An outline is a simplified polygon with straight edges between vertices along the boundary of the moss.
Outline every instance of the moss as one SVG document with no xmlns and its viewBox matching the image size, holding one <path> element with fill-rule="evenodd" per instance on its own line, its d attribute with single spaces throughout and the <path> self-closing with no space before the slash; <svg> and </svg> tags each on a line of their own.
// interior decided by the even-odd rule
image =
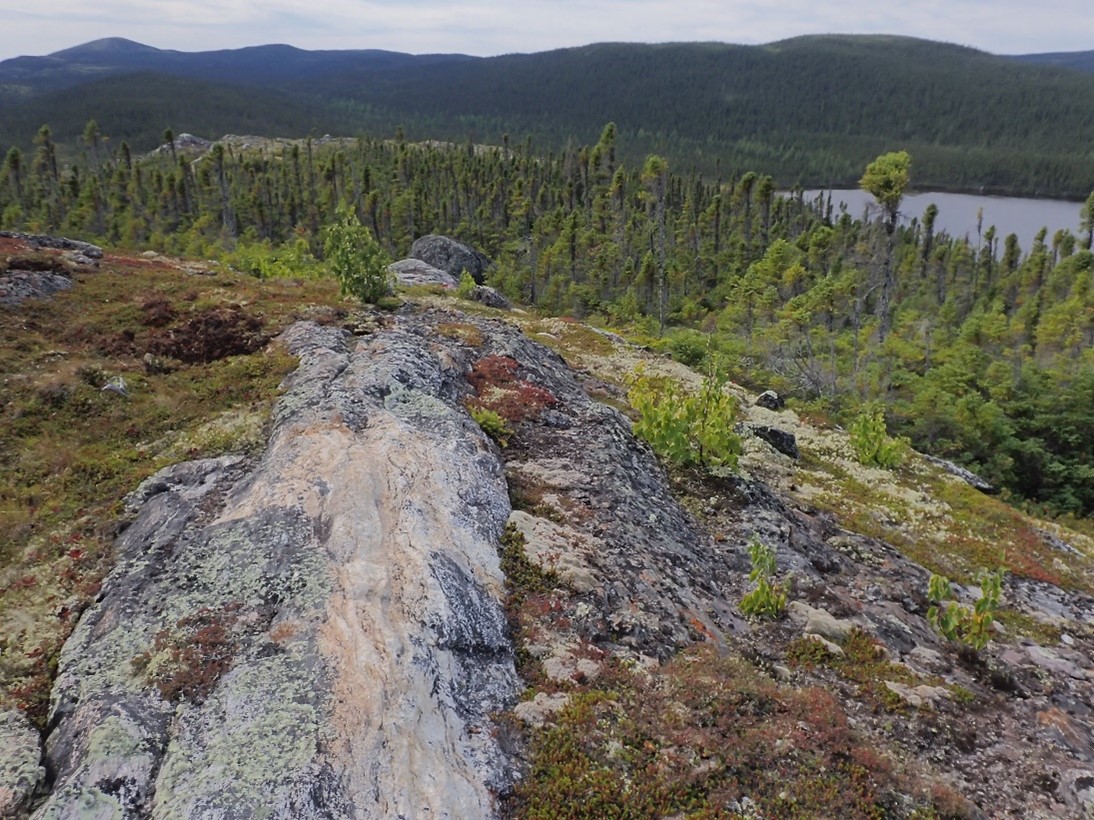
<svg viewBox="0 0 1094 820">
<path fill-rule="evenodd" d="M 49 300 L 30 301 L 15 310 L 0 307 L 0 531 L 6 533 L 0 551 L 0 644 L 6 662 L 0 665 L 0 705 L 17 705 L 36 721 L 44 721 L 48 689 L 59 648 L 80 610 L 96 593 L 110 565 L 111 546 L 122 497 L 152 472 L 170 461 L 240 449 L 254 451 L 262 445 L 264 423 L 281 378 L 294 366 L 294 359 L 276 347 L 190 366 L 164 359 L 154 368 L 141 360 L 153 335 L 196 310 L 246 303 L 248 315 L 261 316 L 264 332 L 272 334 L 292 320 L 300 305 L 330 300 L 336 290 L 333 282 L 265 282 L 224 273 L 215 278 L 188 276 L 162 262 L 108 256 L 97 273 L 76 275 L 78 286 Z M 128 398 L 100 388 L 117 375 L 126 378 Z"/>
<path fill-rule="evenodd" d="M 518 802 L 512 814 L 524 818 L 732 817 L 753 814 L 760 816 L 870 818 L 883 816 L 883 796 L 894 782 L 890 761 L 877 750 L 863 747 L 834 696 L 815 688 L 796 689 L 780 687 L 746 663 L 706 647 L 686 651 L 662 668 L 646 673 L 611 665 L 594 684 L 576 687 L 554 724 L 532 734 L 532 770 L 517 789 Z M 739 800 L 746 794 L 754 807 L 749 811 Z"/>
</svg>

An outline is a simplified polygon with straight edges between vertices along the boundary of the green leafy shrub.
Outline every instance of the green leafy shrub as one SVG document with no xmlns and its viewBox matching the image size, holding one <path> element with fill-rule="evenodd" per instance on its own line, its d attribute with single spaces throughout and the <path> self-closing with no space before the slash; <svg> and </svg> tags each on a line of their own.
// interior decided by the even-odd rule
<svg viewBox="0 0 1094 820">
<path fill-rule="evenodd" d="M 762 542 L 754 535 L 749 547 L 751 566 L 749 581 L 757 586 L 741 599 L 740 609 L 747 617 L 760 618 L 776 618 L 782 615 L 786 608 L 787 596 L 781 585 L 773 580 L 776 573 L 776 549 Z"/>
<path fill-rule="evenodd" d="M 233 253 L 228 256 L 229 263 L 235 268 L 259 279 L 301 279 L 314 278 L 322 273 L 323 269 L 312 253 L 307 241 L 301 236 L 276 248 L 268 242 L 252 243 L 239 243 Z"/>
<path fill-rule="evenodd" d="M 500 447 L 504 447 L 508 444 L 508 440 L 512 433 L 510 426 L 498 413 L 486 407 L 474 405 L 470 405 L 468 409 L 471 416 L 487 435 L 497 443 Z"/>
<path fill-rule="evenodd" d="M 1002 566 L 995 571 L 981 570 L 978 576 L 982 594 L 972 608 L 957 603 L 949 580 L 944 576 L 932 574 L 929 583 L 928 599 L 932 602 L 927 614 L 928 621 L 939 634 L 946 638 L 979 651 L 989 642 L 991 626 L 1000 603 L 1002 582 L 1006 570 Z"/>
<path fill-rule="evenodd" d="M 887 433 L 883 410 L 879 405 L 874 404 L 867 407 L 855 418 L 850 427 L 850 438 L 852 446 L 860 463 L 890 469 L 897 467 L 902 463 L 908 449 L 907 440 L 892 438 Z"/>
<path fill-rule="evenodd" d="M 741 439 L 733 431 L 737 410 L 736 400 L 725 392 L 725 379 L 708 374 L 698 394 L 690 394 L 674 382 L 641 376 L 634 381 L 627 398 L 639 415 L 634 427 L 635 435 L 648 442 L 658 456 L 672 464 L 680 466 L 698 465 L 707 468 L 717 467 L 735 469 L 741 450 Z"/>
<path fill-rule="evenodd" d="M 458 298 L 465 299 L 470 299 L 475 291 L 477 285 L 474 279 L 467 270 L 462 271 L 455 293 Z"/>
<path fill-rule="evenodd" d="M 361 225 L 355 211 L 347 207 L 339 207 L 335 221 L 324 230 L 323 250 L 328 267 L 339 282 L 342 294 L 353 296 L 366 303 L 377 303 L 390 289 L 390 277 L 387 269 L 391 260 L 367 227 Z"/>
</svg>

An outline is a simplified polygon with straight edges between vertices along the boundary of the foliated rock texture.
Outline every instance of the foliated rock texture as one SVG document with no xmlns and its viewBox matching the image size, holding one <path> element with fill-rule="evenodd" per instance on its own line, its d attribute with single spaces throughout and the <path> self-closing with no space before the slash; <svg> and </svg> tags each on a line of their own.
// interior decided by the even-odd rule
<svg viewBox="0 0 1094 820">
<path fill-rule="evenodd" d="M 192 462 L 162 471 L 133 494 L 134 520 L 118 540 L 118 564 L 64 649 L 53 697 L 47 760 L 57 777 L 50 797 L 35 817 L 280 818 L 488 817 L 513 776 L 489 716 L 512 703 L 518 686 L 500 598 L 504 589 L 495 546 L 511 509 L 496 451 L 458 402 L 467 389 L 461 361 L 399 327 L 361 340 L 306 322 L 287 331 L 284 342 L 301 359 L 277 408 L 268 449 L 255 465 L 231 458 Z"/>
</svg>

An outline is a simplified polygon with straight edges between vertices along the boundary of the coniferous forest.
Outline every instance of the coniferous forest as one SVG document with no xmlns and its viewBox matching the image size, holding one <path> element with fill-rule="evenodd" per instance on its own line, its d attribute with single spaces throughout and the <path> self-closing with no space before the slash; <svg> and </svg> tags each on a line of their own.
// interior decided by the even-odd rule
<svg viewBox="0 0 1094 820">
<path fill-rule="evenodd" d="M 967 465 L 1017 500 L 1053 514 L 1090 515 L 1094 510 L 1094 279 L 1094 194 L 1074 232 L 1041 233 L 1029 248 L 985 225 L 977 237 L 954 238 L 936 229 L 933 206 L 906 225 L 898 220 L 901 192 L 916 169 L 916 155 L 888 154 L 863 170 L 863 185 L 879 198 L 878 219 L 868 223 L 834 211 L 828 202 L 780 196 L 771 176 L 728 172 L 721 178 L 679 172 L 662 156 L 626 163 L 616 127 L 609 123 L 595 143 L 542 155 L 528 141 L 489 146 L 374 139 L 222 141 L 197 153 L 177 144 L 169 131 L 157 152 L 139 157 L 123 142 L 107 141 L 93 120 L 85 126 L 78 157 L 62 162 L 48 126 L 39 130 L 31 150 L 10 149 L 0 170 L 0 228 L 64 234 L 118 247 L 217 258 L 259 277 L 304 277 L 323 272 L 321 230 L 347 204 L 394 258 L 404 257 L 415 237 L 441 232 L 479 248 L 495 261 L 487 282 L 532 309 L 621 329 L 699 368 L 715 368 L 753 388 L 772 387 L 798 400 L 800 410 L 843 423 L 869 402 L 884 407 L 890 432 L 907 437 L 917 449 Z"/>
</svg>

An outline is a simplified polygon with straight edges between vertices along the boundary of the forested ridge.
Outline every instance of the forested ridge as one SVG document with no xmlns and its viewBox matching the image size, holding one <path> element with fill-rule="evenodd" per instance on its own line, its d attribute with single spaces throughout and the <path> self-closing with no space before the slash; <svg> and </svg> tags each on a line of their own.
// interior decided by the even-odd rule
<svg viewBox="0 0 1094 820">
<path fill-rule="evenodd" d="M 916 156 L 918 187 L 1083 197 L 1094 187 L 1094 75 L 951 45 L 899 37 L 830 35 L 798 38 L 762 46 L 697 43 L 650 45 L 606 43 L 540 53 L 483 58 L 448 55 L 414 57 L 383 52 L 305 52 L 280 45 L 192 55 L 160 51 L 126 41 L 103 41 L 41 58 L 18 58 L 0 63 L 0 145 L 18 145 L 28 151 L 39 124 L 49 122 L 62 154 L 76 144 L 87 119 L 95 117 L 106 132 L 139 152 L 154 148 L 165 126 L 211 138 L 226 133 L 278 134 L 291 137 L 368 133 L 392 136 L 400 127 L 408 138 L 499 143 L 506 133 L 519 143 L 530 137 L 540 152 L 593 142 L 608 118 L 618 125 L 620 158 L 636 165 L 650 152 L 668 156 L 675 168 L 699 171 L 711 178 L 754 170 L 772 176 L 780 187 L 853 185 L 866 161 L 880 153 L 902 147 Z"/>
<path fill-rule="evenodd" d="M 1029 249 L 987 225 L 975 238 L 955 238 L 935 230 L 932 209 L 905 226 L 895 219 L 900 199 L 873 224 L 832 212 L 831 204 L 777 196 L 774 178 L 750 172 L 709 180 L 695 172 L 681 173 L 655 154 L 640 163 L 625 162 L 619 130 L 610 123 L 594 143 L 543 156 L 523 142 L 493 146 L 411 142 L 401 139 L 223 141 L 197 156 L 168 143 L 153 155 L 138 157 L 124 143 L 106 142 L 95 122 L 87 122 L 76 161 L 61 163 L 48 128 L 40 129 L 31 152 L 8 151 L 0 179 L 0 228 L 62 233 L 118 246 L 222 258 L 259 277 L 310 276 L 322 271 L 322 228 L 345 203 L 396 259 L 405 255 L 415 237 L 444 232 L 478 247 L 495 260 L 488 282 L 535 310 L 572 316 L 626 330 L 694 365 L 714 367 L 753 387 L 774 387 L 800 400 L 802 408 L 847 421 L 864 403 L 881 402 L 892 433 L 905 435 L 921 450 L 962 462 L 1020 499 L 1055 513 L 1089 515 L 1094 509 L 1094 260 L 1090 249 L 1094 198 L 1088 200 L 1076 231 L 1042 232 Z"/>
</svg>

